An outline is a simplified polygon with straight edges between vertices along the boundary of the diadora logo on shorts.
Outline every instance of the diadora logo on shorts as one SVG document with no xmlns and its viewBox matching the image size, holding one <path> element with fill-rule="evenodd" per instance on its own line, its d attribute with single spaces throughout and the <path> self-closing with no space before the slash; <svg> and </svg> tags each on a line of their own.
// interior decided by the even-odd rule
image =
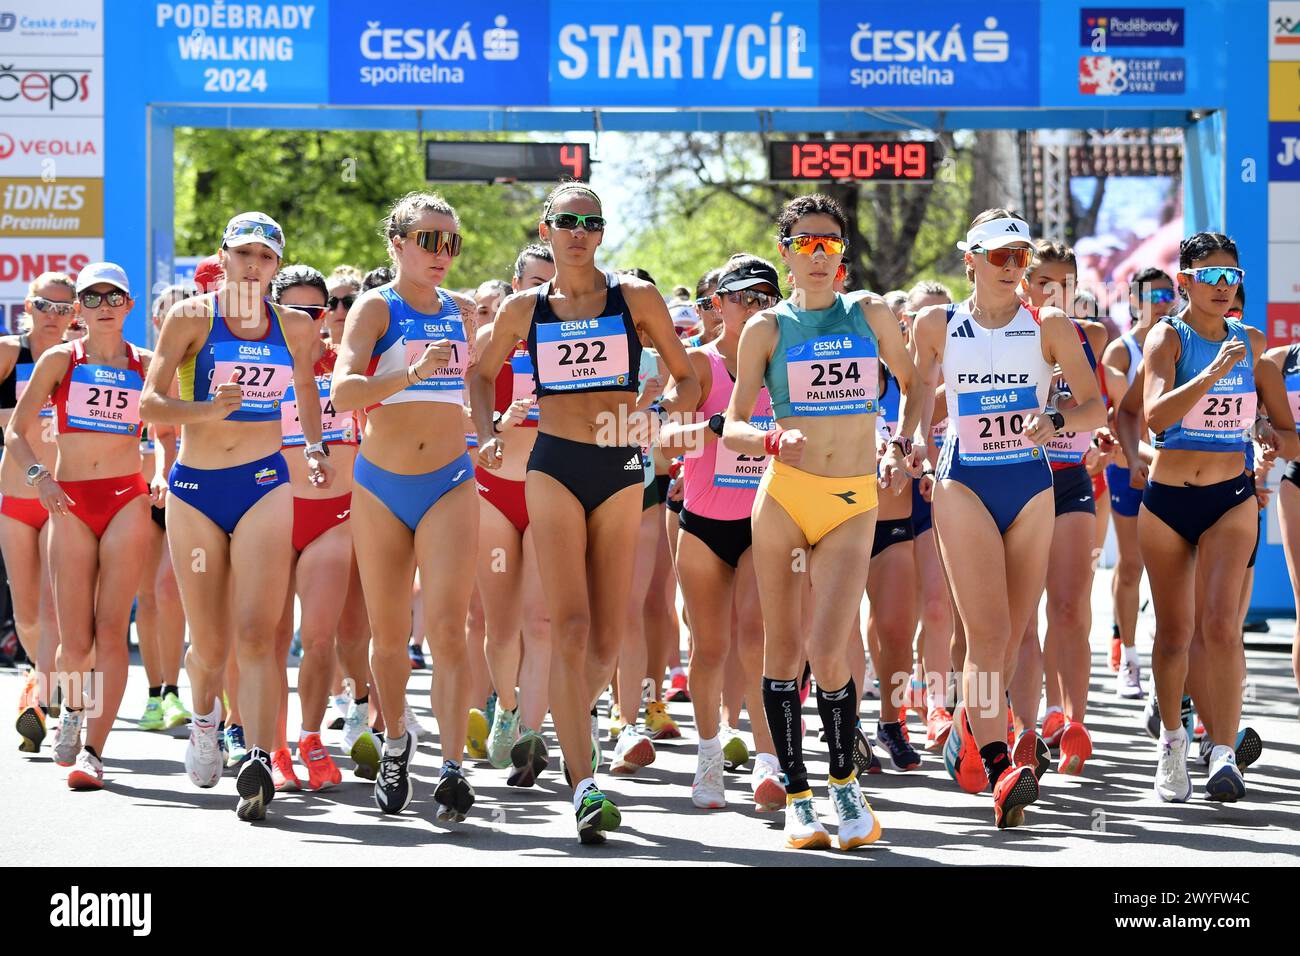
<svg viewBox="0 0 1300 956">
<path fill-rule="evenodd" d="M 193 482 L 174 480 L 170 483 L 174 489 L 199 490 L 199 483 Z"/>
<path fill-rule="evenodd" d="M 275 483 L 278 474 L 275 468 L 268 467 L 259 470 L 254 475 L 255 485 L 262 486 Z"/>
<path fill-rule="evenodd" d="M 952 332 L 950 337 L 975 338 L 971 321 L 968 317 Z"/>
<path fill-rule="evenodd" d="M 639 456 L 635 456 L 627 462 L 624 467 L 624 471 L 638 471 L 643 470 L 643 466 Z"/>
<path fill-rule="evenodd" d="M 846 504 L 851 505 L 856 504 L 855 497 L 857 492 L 851 490 L 849 491 L 834 493 L 829 493 L 833 496 L 842 499 Z"/>
</svg>

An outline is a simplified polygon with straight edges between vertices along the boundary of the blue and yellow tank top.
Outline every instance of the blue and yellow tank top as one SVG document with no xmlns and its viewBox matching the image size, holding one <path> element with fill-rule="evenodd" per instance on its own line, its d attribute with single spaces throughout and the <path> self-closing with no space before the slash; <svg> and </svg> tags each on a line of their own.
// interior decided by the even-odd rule
<svg viewBox="0 0 1300 956">
<path fill-rule="evenodd" d="M 227 416 L 228 421 L 256 422 L 281 421 L 281 400 L 293 379 L 293 361 L 286 343 L 279 310 L 270 300 L 263 300 L 269 325 L 260 339 L 248 339 L 236 336 L 220 313 L 215 296 L 210 302 L 209 331 L 197 354 L 182 363 L 178 370 L 179 395 L 183 400 L 199 402 L 209 401 L 213 380 L 218 383 L 236 380 L 243 386 L 243 400 L 241 408 Z"/>
<path fill-rule="evenodd" d="M 843 295 L 836 294 L 836 300 L 829 308 L 815 311 L 795 309 L 787 299 L 775 307 L 780 337 L 763 377 L 771 398 L 774 416 L 779 419 L 794 416 L 827 416 L 878 412 L 879 375 L 877 338 L 856 302 L 850 306 Z"/>
</svg>

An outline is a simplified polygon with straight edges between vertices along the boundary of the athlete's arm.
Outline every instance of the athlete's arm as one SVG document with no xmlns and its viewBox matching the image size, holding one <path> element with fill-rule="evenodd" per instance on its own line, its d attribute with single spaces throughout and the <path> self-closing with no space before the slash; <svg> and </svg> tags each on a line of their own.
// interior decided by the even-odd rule
<svg viewBox="0 0 1300 956">
<path fill-rule="evenodd" d="M 756 458 L 769 455 L 765 443 L 768 433 L 752 425 L 750 421 L 770 358 L 778 340 L 779 332 L 775 312 L 767 311 L 756 314 L 746 323 L 739 340 L 735 383 L 727 410 L 722 440 L 727 449 Z M 797 429 L 781 433 L 778 456 L 790 446 L 797 445 L 801 448 L 805 439 Z"/>
<path fill-rule="evenodd" d="M 313 355 L 317 338 L 313 323 L 306 314 L 290 308 L 280 307 L 281 323 L 285 333 L 285 339 L 293 360 L 293 382 L 302 432 L 306 445 L 322 442 L 321 412 L 318 387 L 315 381 Z"/>
<path fill-rule="evenodd" d="M 672 321 L 662 297 L 654 286 L 642 280 L 625 277 L 620 279 L 625 299 L 637 328 L 648 335 L 662 364 L 666 366 L 675 383 L 665 389 L 660 404 L 666 411 L 679 412 L 697 409 L 700 396 L 699 382 L 680 339 L 676 335 Z"/>
<path fill-rule="evenodd" d="M 919 420 L 923 411 L 924 399 L 913 390 L 914 383 L 918 381 L 916 368 L 903 336 L 897 319 L 882 298 L 868 293 L 855 301 L 877 338 L 879 352 L 897 381 L 900 389 L 900 413 L 899 436 L 906 437 L 917 433 Z M 895 494 L 901 493 L 904 483 L 893 479 L 896 467 L 904 467 L 910 472 L 918 474 L 915 454 L 911 452 L 905 455 L 899 443 L 890 441 L 886 446 L 880 465 L 880 487 L 893 489 Z"/>
<path fill-rule="evenodd" d="M 1253 354 L 1259 357 L 1255 364 L 1254 374 L 1257 394 L 1271 422 L 1278 453 L 1290 461 L 1300 455 L 1300 438 L 1297 434 L 1296 425 L 1287 394 L 1285 380 L 1278 364 L 1267 359 L 1265 335 L 1259 330 L 1248 326 Z"/>
<path fill-rule="evenodd" d="M 1040 310 L 1040 317 L 1045 359 L 1051 364 L 1059 367 L 1077 403 L 1074 407 L 1061 411 L 1065 421 L 1060 431 L 1089 432 L 1106 424 L 1106 410 L 1101 398 L 1098 381 L 1088 361 L 1074 326 L 1061 310 L 1049 307 Z M 1048 440 L 1056 431 L 1049 418 L 1040 415 L 1031 417 L 1031 423 L 1026 423 L 1025 436 L 1040 444 Z"/>
<path fill-rule="evenodd" d="M 1109 340 L 1107 327 L 1098 321 L 1081 320 L 1079 324 L 1083 329 L 1093 355 L 1098 361 L 1096 374 L 1100 387 L 1103 391 L 1107 389 L 1108 385 L 1104 369 L 1101 363 L 1101 358 L 1108 347 Z"/>
<path fill-rule="evenodd" d="M 495 381 L 506 360 L 520 341 L 528 338 L 537 293 L 530 291 L 511 294 L 503 301 L 493 322 L 487 324 L 478 337 L 478 359 L 471 374 L 467 375 L 472 416 L 476 433 L 480 436 L 493 436 L 492 419 L 495 402 Z M 491 438 L 486 442 L 480 442 L 480 462 L 484 460 L 487 448 L 497 438 Z M 499 461 L 500 454 L 494 454 Z"/>
<path fill-rule="evenodd" d="M 1130 360 L 1129 350 L 1121 339 L 1117 339 L 1105 347 L 1099 368 L 1104 376 L 1106 389 L 1113 406 L 1117 406 L 1128 389 L 1127 373 Z"/>
<path fill-rule="evenodd" d="M 914 442 L 928 445 L 933 422 L 942 420 L 947 417 L 946 399 L 943 414 L 937 414 L 936 399 L 942 369 L 943 347 L 947 325 L 947 306 L 932 306 L 920 311 L 913 324 L 913 338 L 916 354 L 917 379 L 922 388 L 920 414 L 914 434 Z"/>
<path fill-rule="evenodd" d="M 163 321 L 142 389 L 139 411 L 144 422 L 183 425 L 223 419 L 239 408 L 242 401 L 242 387 L 235 382 L 210 384 L 208 401 L 184 400 L 168 392 L 168 386 L 175 378 L 180 365 L 186 357 L 199 349 L 207 334 L 211 321 L 211 312 L 202 310 L 196 306 L 200 299 L 185 299 L 174 304 Z M 213 296 L 206 298 L 210 308 Z"/>
<path fill-rule="evenodd" d="M 1147 428 L 1144 416 L 1145 359 L 1138 366 L 1132 383 L 1120 402 L 1116 405 L 1115 430 L 1116 437 L 1129 464 L 1131 488 L 1145 487 L 1149 463 L 1152 459 L 1151 449 L 1140 440 Z"/>
<path fill-rule="evenodd" d="M 23 475 L 39 461 L 26 437 L 26 432 L 39 421 L 40 411 L 67 373 L 71 359 L 71 345 L 63 344 L 47 349 L 36 362 L 27 386 L 17 403 L 5 432 L 5 454 L 12 457 Z M 40 480 L 35 487 L 48 510 L 62 512 L 55 502 L 67 499 L 51 476 Z"/>
<path fill-rule="evenodd" d="M 670 456 L 686 453 L 698 453 L 708 443 L 718 440 L 718 436 L 708 427 L 708 420 L 697 421 L 694 412 L 682 412 L 682 422 L 670 421 L 661 426 L 659 433 L 659 446 Z M 706 382 L 711 387 L 711 369 L 707 358 L 698 350 L 691 350 L 686 353 L 700 384 L 701 396 L 707 394 Z M 675 380 L 670 378 L 667 389 L 675 388 Z"/>
<path fill-rule="evenodd" d="M 437 366 L 429 367 L 424 364 L 436 347 L 430 345 L 419 362 L 381 375 L 367 376 L 366 369 L 377 342 L 387 330 L 390 319 L 387 303 L 379 293 L 373 291 L 354 302 L 347 316 L 332 381 L 332 400 L 337 411 L 352 411 L 378 404 L 413 383 L 415 373 L 427 378 Z M 450 354 L 450 349 L 443 349 L 443 367 Z"/>
<path fill-rule="evenodd" d="M 1148 425 L 1153 431 L 1161 432 L 1180 421 L 1220 378 L 1227 374 L 1236 363 L 1245 356 L 1246 343 L 1234 336 L 1226 339 L 1214 361 L 1197 375 L 1181 386 L 1175 387 L 1176 365 L 1180 352 L 1180 342 L 1176 329 L 1163 321 L 1151 329 L 1144 344 L 1143 361 L 1146 371 L 1144 390 L 1144 410 Z"/>
</svg>

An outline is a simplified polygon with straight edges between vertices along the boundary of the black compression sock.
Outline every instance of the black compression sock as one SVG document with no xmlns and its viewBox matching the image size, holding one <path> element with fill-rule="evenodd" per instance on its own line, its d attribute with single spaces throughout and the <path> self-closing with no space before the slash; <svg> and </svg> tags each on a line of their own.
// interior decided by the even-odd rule
<svg viewBox="0 0 1300 956">
<path fill-rule="evenodd" d="M 171 685 L 165 684 L 161 686 L 161 692 L 160 696 L 166 697 L 169 694 L 175 694 L 179 697 L 179 690 L 178 685 Z"/>
<path fill-rule="evenodd" d="M 802 754 L 802 731 L 800 719 L 799 680 L 774 680 L 764 677 L 761 684 L 764 709 L 776 748 L 778 761 L 787 778 L 787 792 L 791 794 L 802 793 L 810 789 Z"/>
<path fill-rule="evenodd" d="M 984 764 L 990 787 L 994 787 L 1001 776 L 1011 766 L 1006 741 L 996 741 L 980 748 L 980 755 Z"/>
<path fill-rule="evenodd" d="M 162 684 L 157 686 L 150 686 L 148 689 L 148 696 L 151 698 L 159 698 L 163 696 L 163 688 Z"/>
<path fill-rule="evenodd" d="M 854 681 L 851 677 L 849 681 L 843 688 L 832 691 L 825 691 L 819 683 L 817 690 L 817 705 L 827 740 L 830 762 L 830 777 L 842 781 L 851 775 L 853 767 L 851 758 L 853 733 L 857 719 L 858 699 Z"/>
</svg>

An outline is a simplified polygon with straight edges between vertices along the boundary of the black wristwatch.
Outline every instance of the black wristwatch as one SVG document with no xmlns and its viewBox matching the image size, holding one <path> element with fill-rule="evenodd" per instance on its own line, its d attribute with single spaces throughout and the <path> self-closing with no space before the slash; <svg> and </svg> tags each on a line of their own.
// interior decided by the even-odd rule
<svg viewBox="0 0 1300 956">
<path fill-rule="evenodd" d="M 1054 409 L 1049 416 L 1055 430 L 1058 434 L 1064 430 L 1065 422 L 1064 414 Z"/>
<path fill-rule="evenodd" d="M 718 437 L 722 437 L 725 420 L 725 415 L 721 413 L 715 413 L 710 418 L 708 422 L 709 429 Z"/>
</svg>

